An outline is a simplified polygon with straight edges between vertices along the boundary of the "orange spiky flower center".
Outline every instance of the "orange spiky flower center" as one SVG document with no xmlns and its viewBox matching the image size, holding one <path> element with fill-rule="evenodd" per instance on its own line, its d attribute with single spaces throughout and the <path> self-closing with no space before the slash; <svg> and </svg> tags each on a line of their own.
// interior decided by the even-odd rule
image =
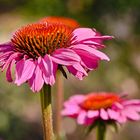
<svg viewBox="0 0 140 140">
<path fill-rule="evenodd" d="M 105 109 L 111 107 L 113 103 L 118 102 L 120 101 L 120 97 L 116 95 L 112 94 L 91 94 L 89 95 L 88 95 L 86 99 L 85 99 L 83 103 L 79 104 L 82 105 L 80 106 L 87 110 L 97 110 L 103 108 Z"/>
<path fill-rule="evenodd" d="M 50 54 L 54 51 L 59 48 L 64 48 L 68 47 L 68 43 L 69 43 L 71 37 L 72 29 L 64 25 L 57 24 L 53 25 L 55 24 L 39 23 L 37 24 L 30 24 L 16 31 L 11 41 L 15 51 L 23 53 L 33 58 L 38 58 L 39 56 L 43 56 L 46 54 Z"/>
<path fill-rule="evenodd" d="M 78 22 L 76 20 L 69 18 L 63 17 L 51 16 L 53 17 L 49 16 L 51 17 L 47 17 L 40 20 L 40 22 L 47 22 L 53 24 L 57 23 L 61 24 L 65 24 L 65 25 L 69 26 L 69 27 L 74 29 L 79 27 L 80 26 Z"/>
</svg>

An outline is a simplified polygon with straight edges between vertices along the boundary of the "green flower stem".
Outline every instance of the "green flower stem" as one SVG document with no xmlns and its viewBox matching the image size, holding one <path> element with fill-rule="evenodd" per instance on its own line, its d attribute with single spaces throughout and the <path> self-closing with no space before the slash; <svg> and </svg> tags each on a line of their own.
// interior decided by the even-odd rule
<svg viewBox="0 0 140 140">
<path fill-rule="evenodd" d="M 49 85 L 44 85 L 42 89 L 40 94 L 41 98 L 41 102 L 42 114 L 43 124 L 44 136 L 44 140 L 54 140 L 53 128 L 52 119 L 52 112 L 51 97 L 51 86 Z"/>
<path fill-rule="evenodd" d="M 105 140 L 106 126 L 106 124 L 101 120 L 100 120 L 97 125 L 97 140 Z"/>
<path fill-rule="evenodd" d="M 55 97 L 56 97 L 56 103 L 55 101 L 56 110 L 55 129 L 56 133 L 55 131 L 56 135 L 56 140 L 60 140 L 62 137 L 62 119 L 61 112 L 63 104 L 63 91 L 64 93 L 63 88 L 63 78 L 59 70 L 57 74 L 57 78 L 56 81 L 57 79 L 56 83 L 57 93 Z"/>
</svg>

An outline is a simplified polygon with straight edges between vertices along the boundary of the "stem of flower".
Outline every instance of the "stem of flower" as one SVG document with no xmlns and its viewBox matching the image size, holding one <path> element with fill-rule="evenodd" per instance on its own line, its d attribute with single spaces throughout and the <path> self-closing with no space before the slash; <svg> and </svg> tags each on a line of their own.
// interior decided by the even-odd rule
<svg viewBox="0 0 140 140">
<path fill-rule="evenodd" d="M 106 126 L 106 124 L 101 120 L 99 120 L 97 127 L 97 140 L 105 140 Z"/>
<path fill-rule="evenodd" d="M 56 86 L 57 90 L 56 97 L 56 105 L 55 103 L 56 109 L 56 122 L 55 120 L 56 127 L 55 125 L 56 129 L 55 132 L 56 130 L 56 140 L 60 140 L 62 136 L 62 120 L 61 111 L 63 103 L 63 78 L 60 71 L 58 71 L 57 76 Z"/>
<path fill-rule="evenodd" d="M 40 94 L 41 100 L 42 115 L 43 123 L 44 136 L 44 140 L 54 140 L 53 128 L 52 119 L 52 112 L 51 97 L 51 86 L 49 85 L 44 85 L 42 89 Z"/>
</svg>

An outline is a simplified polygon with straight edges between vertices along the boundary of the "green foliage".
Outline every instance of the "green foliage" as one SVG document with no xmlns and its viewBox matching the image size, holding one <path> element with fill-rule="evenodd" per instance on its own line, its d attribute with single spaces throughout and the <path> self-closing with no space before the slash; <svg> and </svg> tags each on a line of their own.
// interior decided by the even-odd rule
<svg viewBox="0 0 140 140">
<path fill-rule="evenodd" d="M 66 16 L 65 0 L 33 0 L 31 1 L 27 1 L 25 9 L 27 13 L 28 11 L 31 14 L 35 15 L 48 16 L 59 15 Z"/>
</svg>

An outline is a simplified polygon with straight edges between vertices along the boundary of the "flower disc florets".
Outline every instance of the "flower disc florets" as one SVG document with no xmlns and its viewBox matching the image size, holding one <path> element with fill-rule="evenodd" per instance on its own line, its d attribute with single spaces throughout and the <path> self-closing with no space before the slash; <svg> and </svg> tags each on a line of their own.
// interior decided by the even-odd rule
<svg viewBox="0 0 140 140">
<path fill-rule="evenodd" d="M 68 47 L 67 43 L 68 44 L 72 31 L 72 29 L 64 25 L 56 24 L 50 24 L 45 23 L 41 24 L 31 24 L 20 29 L 16 31 L 12 39 L 11 40 L 12 43 L 15 51 L 19 52 L 24 53 L 29 56 L 33 58 L 37 58 L 46 54 L 51 54 L 57 49 L 62 48 L 66 48 Z"/>
<path fill-rule="evenodd" d="M 103 108 L 105 109 L 111 107 L 113 103 L 114 104 L 115 102 L 119 102 L 120 101 L 120 97 L 116 95 L 110 94 L 90 94 L 92 95 L 88 95 L 85 100 L 81 103 L 81 107 L 82 107 L 87 110 L 97 110 Z"/>
</svg>

